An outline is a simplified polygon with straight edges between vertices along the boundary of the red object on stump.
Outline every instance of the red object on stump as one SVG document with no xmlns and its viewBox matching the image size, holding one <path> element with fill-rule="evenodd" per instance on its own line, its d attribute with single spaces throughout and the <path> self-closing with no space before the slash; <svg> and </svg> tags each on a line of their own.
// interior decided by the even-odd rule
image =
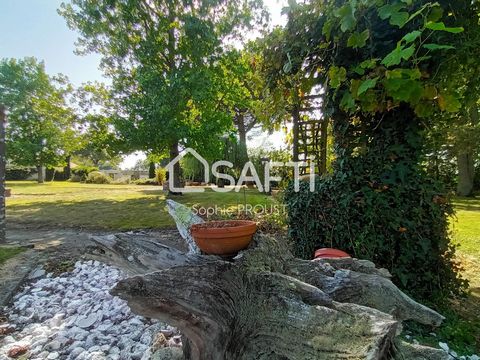
<svg viewBox="0 0 480 360">
<path fill-rule="evenodd" d="M 322 249 L 317 249 L 315 252 L 314 258 L 344 258 L 346 257 L 350 258 L 351 256 L 347 253 L 341 250 L 336 249 L 332 248 L 320 248 Z"/>
</svg>

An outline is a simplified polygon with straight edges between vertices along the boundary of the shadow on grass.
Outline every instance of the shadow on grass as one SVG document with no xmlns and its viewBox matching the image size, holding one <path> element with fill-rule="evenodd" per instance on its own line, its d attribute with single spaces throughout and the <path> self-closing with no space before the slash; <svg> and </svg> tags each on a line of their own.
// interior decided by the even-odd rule
<svg viewBox="0 0 480 360">
<path fill-rule="evenodd" d="M 68 227 L 78 227 L 96 229 L 109 229 L 124 230 L 154 228 L 169 228 L 174 226 L 174 222 L 166 210 L 166 202 L 162 190 L 142 190 L 141 192 L 150 196 L 128 199 L 90 199 L 82 200 L 78 199 L 53 201 L 35 201 L 17 204 L 14 203 L 7 205 L 7 221 L 14 223 L 27 224 L 35 226 Z M 219 193 L 207 190 L 204 194 L 188 193 L 181 196 L 174 196 L 168 197 L 176 201 L 189 206 L 231 208 L 244 204 L 245 199 L 243 193 Z M 257 192 L 245 195 L 247 204 L 269 206 L 276 201 L 272 198 Z"/>
<path fill-rule="evenodd" d="M 165 200 L 152 198 L 117 200 L 98 199 L 70 202 L 46 202 L 42 201 L 25 204 L 13 204 L 7 207 L 7 221 L 17 223 L 43 226 L 62 227 L 77 227 L 97 229 L 111 229 L 124 230 L 150 228 L 159 228 L 172 227 L 174 223 L 165 209 Z"/>
<path fill-rule="evenodd" d="M 480 198 L 472 197 L 458 197 L 453 200 L 453 201 L 454 206 L 456 210 L 477 211 L 480 211 Z"/>
</svg>

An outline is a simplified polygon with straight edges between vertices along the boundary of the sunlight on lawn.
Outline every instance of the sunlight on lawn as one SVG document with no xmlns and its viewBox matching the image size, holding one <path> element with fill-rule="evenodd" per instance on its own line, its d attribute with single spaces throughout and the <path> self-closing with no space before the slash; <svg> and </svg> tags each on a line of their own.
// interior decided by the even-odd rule
<svg viewBox="0 0 480 360">
<path fill-rule="evenodd" d="M 459 245 L 458 252 L 459 258 L 465 269 L 465 275 L 470 281 L 471 288 L 480 288 L 480 199 L 476 198 L 455 198 L 453 202 L 456 210 L 456 217 L 452 223 L 453 238 L 455 243 Z"/>
<path fill-rule="evenodd" d="M 86 184 L 67 182 L 53 182 L 42 184 L 24 181 L 11 181 L 6 185 L 12 189 L 12 197 L 7 199 L 7 217 L 9 222 L 28 224 L 35 226 L 41 225 L 105 229 L 136 229 L 173 227 L 174 223 L 164 208 L 166 197 L 161 187 L 153 186 L 125 185 L 108 185 Z M 177 196 L 172 199 L 188 206 L 207 207 L 233 208 L 246 202 L 253 206 L 259 204 L 268 206 L 276 201 L 272 197 L 261 194 L 250 188 L 243 192 L 216 193 L 208 188 L 205 193 L 187 193 L 182 196 Z"/>
</svg>

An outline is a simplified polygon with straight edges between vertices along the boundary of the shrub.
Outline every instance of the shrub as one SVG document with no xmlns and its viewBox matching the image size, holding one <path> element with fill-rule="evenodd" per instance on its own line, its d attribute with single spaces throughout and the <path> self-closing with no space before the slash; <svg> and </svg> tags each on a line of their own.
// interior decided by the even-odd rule
<svg viewBox="0 0 480 360">
<path fill-rule="evenodd" d="M 166 169 L 164 168 L 157 168 L 155 172 L 155 173 L 157 184 L 162 185 L 163 183 L 166 179 Z"/>
<path fill-rule="evenodd" d="M 158 185 L 157 179 L 153 178 L 143 178 L 134 181 L 134 184 L 139 185 Z"/>
<path fill-rule="evenodd" d="M 79 181 L 84 181 L 88 178 L 87 177 L 91 172 L 100 170 L 96 167 L 86 166 L 77 166 L 79 167 L 72 168 L 71 171 L 72 177 L 76 175 L 76 179 L 78 179 L 78 176 L 81 180 Z"/>
<path fill-rule="evenodd" d="M 86 183 L 99 184 L 107 184 L 111 183 L 111 178 L 107 175 L 104 174 L 99 171 L 93 171 L 89 173 L 86 179 Z"/>
<path fill-rule="evenodd" d="M 36 169 L 34 168 L 17 166 L 13 167 L 7 166 L 5 174 L 5 179 L 8 180 L 25 180 L 31 175 L 36 172 Z"/>
<path fill-rule="evenodd" d="M 80 175 L 72 174 L 69 181 L 74 182 L 79 182 L 84 181 Z"/>
<path fill-rule="evenodd" d="M 340 175 L 316 180 L 315 192 L 310 192 L 308 181 L 301 182 L 299 193 L 295 192 L 291 183 L 285 191 L 285 200 L 288 210 L 289 237 L 293 240 L 294 251 L 297 256 L 311 260 L 315 249 L 322 247 L 332 247 L 341 249 L 358 258 L 372 260 L 377 266 L 386 268 L 392 273 L 394 282 L 408 293 L 423 299 L 434 297 L 438 298 L 452 292 L 459 293 L 466 283 L 457 276 L 459 269 L 454 260 L 455 247 L 448 241 L 448 222 L 443 213 L 452 213 L 452 209 L 434 188 L 423 188 L 419 185 L 428 181 L 424 176 L 411 174 L 409 187 L 389 186 L 373 182 L 369 184 L 353 183 L 348 179 L 341 179 Z"/>
<path fill-rule="evenodd" d="M 128 177 L 124 177 L 117 179 L 113 180 L 112 179 L 110 183 L 114 185 L 127 185 L 131 183 L 131 179 Z"/>
</svg>

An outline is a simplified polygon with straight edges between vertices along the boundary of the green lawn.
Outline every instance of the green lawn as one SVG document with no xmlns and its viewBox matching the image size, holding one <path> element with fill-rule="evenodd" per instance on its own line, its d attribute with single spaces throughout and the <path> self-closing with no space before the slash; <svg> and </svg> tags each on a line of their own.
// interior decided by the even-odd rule
<svg viewBox="0 0 480 360">
<path fill-rule="evenodd" d="M 456 212 L 456 217 L 452 222 L 453 239 L 459 246 L 458 251 L 462 264 L 465 268 L 466 277 L 470 280 L 471 287 L 480 290 L 480 198 L 457 198 L 453 201 Z"/>
<path fill-rule="evenodd" d="M 21 252 L 25 251 L 25 247 L 14 247 L 0 246 L 0 265 L 2 264 L 10 258 L 11 258 L 21 253 Z"/>
<path fill-rule="evenodd" d="M 39 226 L 43 225 L 65 227 L 77 227 L 95 229 L 134 229 L 170 227 L 175 225 L 165 209 L 166 196 L 160 187 L 152 186 L 126 185 L 102 185 L 65 182 L 51 182 L 42 184 L 26 181 L 9 181 L 6 186 L 12 189 L 12 197 L 7 198 L 7 220 L 11 222 Z M 226 193 L 218 193 L 207 188 L 205 193 L 186 193 L 172 198 L 188 206 L 198 208 L 217 207 L 221 209 L 235 210 L 239 206 L 271 205 L 276 201 L 270 196 L 263 195 L 252 189 L 242 190 L 238 193 L 233 191 Z"/>
</svg>

